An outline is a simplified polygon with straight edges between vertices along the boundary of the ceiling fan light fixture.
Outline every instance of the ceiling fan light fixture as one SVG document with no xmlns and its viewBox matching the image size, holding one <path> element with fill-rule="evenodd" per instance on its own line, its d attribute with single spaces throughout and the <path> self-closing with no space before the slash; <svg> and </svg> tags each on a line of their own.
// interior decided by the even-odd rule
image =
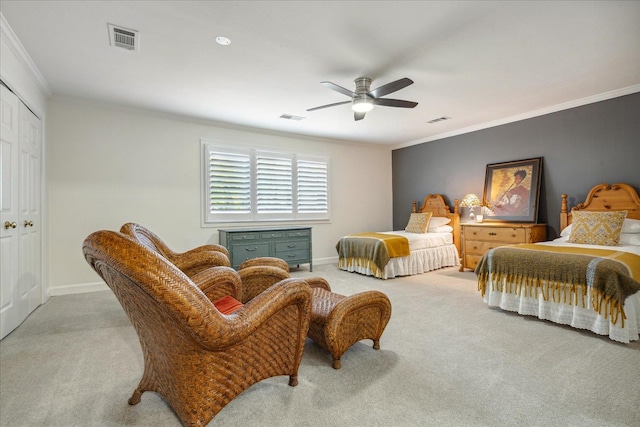
<svg viewBox="0 0 640 427">
<path fill-rule="evenodd" d="M 371 111 L 373 108 L 373 104 L 370 99 L 366 96 L 361 96 L 363 97 L 354 97 L 353 100 L 352 107 L 353 111 L 362 113 Z"/>
</svg>

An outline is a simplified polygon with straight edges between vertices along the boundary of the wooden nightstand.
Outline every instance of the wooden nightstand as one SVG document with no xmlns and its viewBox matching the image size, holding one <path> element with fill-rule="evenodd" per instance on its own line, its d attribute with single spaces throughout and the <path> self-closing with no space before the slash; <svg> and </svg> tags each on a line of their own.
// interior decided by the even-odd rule
<svg viewBox="0 0 640 427">
<path fill-rule="evenodd" d="M 524 243 L 534 243 L 546 240 L 546 224 L 497 223 L 461 223 L 461 243 L 462 257 L 460 271 L 464 271 L 465 268 L 474 270 L 479 261 L 484 253 L 493 248 L 505 245 Z"/>
</svg>

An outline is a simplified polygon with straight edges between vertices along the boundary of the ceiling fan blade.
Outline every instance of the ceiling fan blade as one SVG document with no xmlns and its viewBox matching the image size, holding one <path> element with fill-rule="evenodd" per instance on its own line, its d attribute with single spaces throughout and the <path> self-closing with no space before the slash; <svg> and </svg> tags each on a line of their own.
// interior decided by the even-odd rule
<svg viewBox="0 0 640 427">
<path fill-rule="evenodd" d="M 321 84 L 335 91 L 350 97 L 354 97 L 356 94 L 353 92 L 340 86 L 330 82 L 326 81 L 325 82 L 321 82 Z"/>
<path fill-rule="evenodd" d="M 364 119 L 366 113 L 364 112 L 354 112 L 354 120 L 357 121 Z"/>
<path fill-rule="evenodd" d="M 345 101 L 331 104 L 320 106 L 308 109 L 305 111 L 313 111 L 330 107 L 346 104 L 348 104 L 352 102 L 350 99 L 349 101 Z"/>
<path fill-rule="evenodd" d="M 372 90 L 367 93 L 374 98 L 378 98 L 397 91 L 406 87 L 414 83 L 410 78 L 403 78 L 387 84 Z"/>
<path fill-rule="evenodd" d="M 409 101 L 394 99 L 381 98 L 377 98 L 373 100 L 373 104 L 378 105 L 391 107 L 410 108 L 414 108 L 419 104 L 416 102 Z"/>
</svg>

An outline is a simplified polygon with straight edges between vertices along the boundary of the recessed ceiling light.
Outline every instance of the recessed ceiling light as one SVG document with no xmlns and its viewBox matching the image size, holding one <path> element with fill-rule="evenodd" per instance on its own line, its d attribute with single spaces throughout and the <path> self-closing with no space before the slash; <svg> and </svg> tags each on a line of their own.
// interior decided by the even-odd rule
<svg viewBox="0 0 640 427">
<path fill-rule="evenodd" d="M 232 41 L 228 38 L 223 36 L 219 36 L 215 39 L 218 44 L 225 46 L 230 44 L 231 42 Z"/>
</svg>

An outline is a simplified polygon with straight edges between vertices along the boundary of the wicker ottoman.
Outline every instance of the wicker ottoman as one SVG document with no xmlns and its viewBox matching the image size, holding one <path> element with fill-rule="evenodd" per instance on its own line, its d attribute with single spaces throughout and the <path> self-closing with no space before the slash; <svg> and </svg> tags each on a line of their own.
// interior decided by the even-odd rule
<svg viewBox="0 0 640 427">
<path fill-rule="evenodd" d="M 341 365 L 340 359 L 343 353 L 356 342 L 365 339 L 373 339 L 373 349 L 380 349 L 379 340 L 390 318 L 391 312 L 391 305 L 389 299 L 384 293 L 377 291 L 368 291 L 348 296 L 344 296 L 316 286 L 313 290 L 311 319 L 308 336 L 322 347 L 330 352 L 333 358 L 333 369 L 340 369 Z"/>
</svg>

